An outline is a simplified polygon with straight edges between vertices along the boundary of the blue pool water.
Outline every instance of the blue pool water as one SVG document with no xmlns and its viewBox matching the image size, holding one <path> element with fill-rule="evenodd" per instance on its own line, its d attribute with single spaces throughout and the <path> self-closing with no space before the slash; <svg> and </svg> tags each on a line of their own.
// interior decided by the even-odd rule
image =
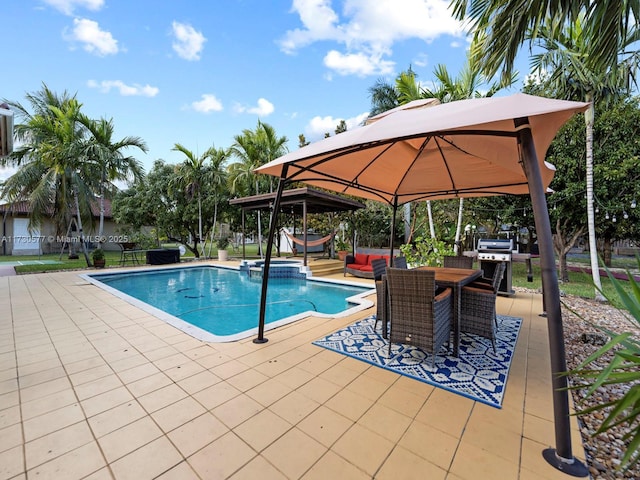
<svg viewBox="0 0 640 480">
<path fill-rule="evenodd" d="M 251 335 L 257 329 L 261 286 L 261 277 L 250 277 L 247 272 L 206 266 L 200 267 L 176 268 L 112 274 L 96 274 L 87 276 L 92 283 L 101 284 L 134 299 L 152 307 L 153 313 L 162 312 L 211 334 L 210 341 L 227 341 Z M 365 287 L 294 278 L 270 278 L 269 283 L 265 321 L 267 329 L 297 319 L 297 315 L 307 312 L 323 315 L 335 315 L 358 306 L 366 308 L 361 298 L 352 298 L 370 294 L 371 287 Z M 175 322 L 169 322 L 179 327 Z M 189 328 L 183 328 L 190 333 Z"/>
</svg>

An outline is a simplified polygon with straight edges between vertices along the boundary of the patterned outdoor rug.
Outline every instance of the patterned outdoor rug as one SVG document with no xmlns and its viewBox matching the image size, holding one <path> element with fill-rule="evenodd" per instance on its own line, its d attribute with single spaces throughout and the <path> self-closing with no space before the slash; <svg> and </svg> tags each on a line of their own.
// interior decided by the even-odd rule
<svg viewBox="0 0 640 480">
<path fill-rule="evenodd" d="M 498 315 L 498 329 L 496 337 L 496 353 L 494 353 L 489 339 L 464 333 L 461 337 L 459 358 L 450 355 L 444 356 L 444 348 L 436 358 L 435 370 L 431 370 L 431 356 L 418 348 L 394 343 L 390 359 L 388 355 L 388 341 L 382 337 L 380 327 L 374 332 L 375 314 L 312 343 L 316 345 L 329 349 L 461 395 L 497 408 L 501 406 L 513 354 L 522 322 L 522 318 Z"/>
</svg>

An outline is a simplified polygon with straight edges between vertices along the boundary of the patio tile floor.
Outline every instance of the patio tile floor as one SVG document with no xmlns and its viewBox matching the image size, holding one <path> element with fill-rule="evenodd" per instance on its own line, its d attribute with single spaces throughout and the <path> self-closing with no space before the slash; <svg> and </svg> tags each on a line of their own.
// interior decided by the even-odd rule
<svg viewBox="0 0 640 480">
<path fill-rule="evenodd" d="M 251 338 L 232 343 L 208 344 L 197 340 L 81 279 L 76 272 L 0 277 L 0 400 L 0 478 L 90 479 L 326 479 L 331 477 L 349 479 L 562 479 L 568 477 L 549 466 L 541 456 L 542 449 L 555 445 L 547 332 L 540 295 L 525 293 L 498 299 L 498 312 L 524 318 L 502 408 L 497 409 L 312 345 L 312 341 L 375 312 L 375 308 L 341 319 L 308 318 L 266 333 L 269 342 L 257 346 Z M 571 419 L 574 455 L 585 460 L 576 418 Z"/>
</svg>

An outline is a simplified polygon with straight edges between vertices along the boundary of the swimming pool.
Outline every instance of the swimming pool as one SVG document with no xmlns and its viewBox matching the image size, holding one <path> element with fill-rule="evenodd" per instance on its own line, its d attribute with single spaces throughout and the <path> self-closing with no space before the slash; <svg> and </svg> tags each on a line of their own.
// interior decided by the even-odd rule
<svg viewBox="0 0 640 480">
<path fill-rule="evenodd" d="M 81 276 L 92 283 L 137 306 L 201 340 L 215 342 L 231 341 L 257 334 L 261 278 L 233 269 L 210 266 L 198 266 L 111 273 L 87 274 Z M 347 282 L 293 278 L 270 278 L 267 298 L 265 329 L 272 329 L 310 315 L 333 317 L 348 315 L 372 306 L 372 302 L 363 298 L 373 293 L 370 287 Z"/>
</svg>

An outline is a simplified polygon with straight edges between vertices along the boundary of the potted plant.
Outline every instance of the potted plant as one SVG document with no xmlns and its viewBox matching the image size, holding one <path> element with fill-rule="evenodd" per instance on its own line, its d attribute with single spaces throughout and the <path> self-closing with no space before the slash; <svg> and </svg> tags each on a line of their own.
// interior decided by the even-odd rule
<svg viewBox="0 0 640 480">
<path fill-rule="evenodd" d="M 92 253 L 92 258 L 93 264 L 95 268 L 104 268 L 106 263 L 105 255 L 103 249 L 101 248 L 96 248 Z"/>
<path fill-rule="evenodd" d="M 229 245 L 230 241 L 228 236 L 224 235 L 217 239 L 218 259 L 220 261 L 228 261 L 228 251 L 226 250 Z"/>
<path fill-rule="evenodd" d="M 343 261 L 347 254 L 348 254 L 349 245 L 344 239 L 337 237 L 336 238 L 336 247 L 339 260 Z"/>
</svg>

